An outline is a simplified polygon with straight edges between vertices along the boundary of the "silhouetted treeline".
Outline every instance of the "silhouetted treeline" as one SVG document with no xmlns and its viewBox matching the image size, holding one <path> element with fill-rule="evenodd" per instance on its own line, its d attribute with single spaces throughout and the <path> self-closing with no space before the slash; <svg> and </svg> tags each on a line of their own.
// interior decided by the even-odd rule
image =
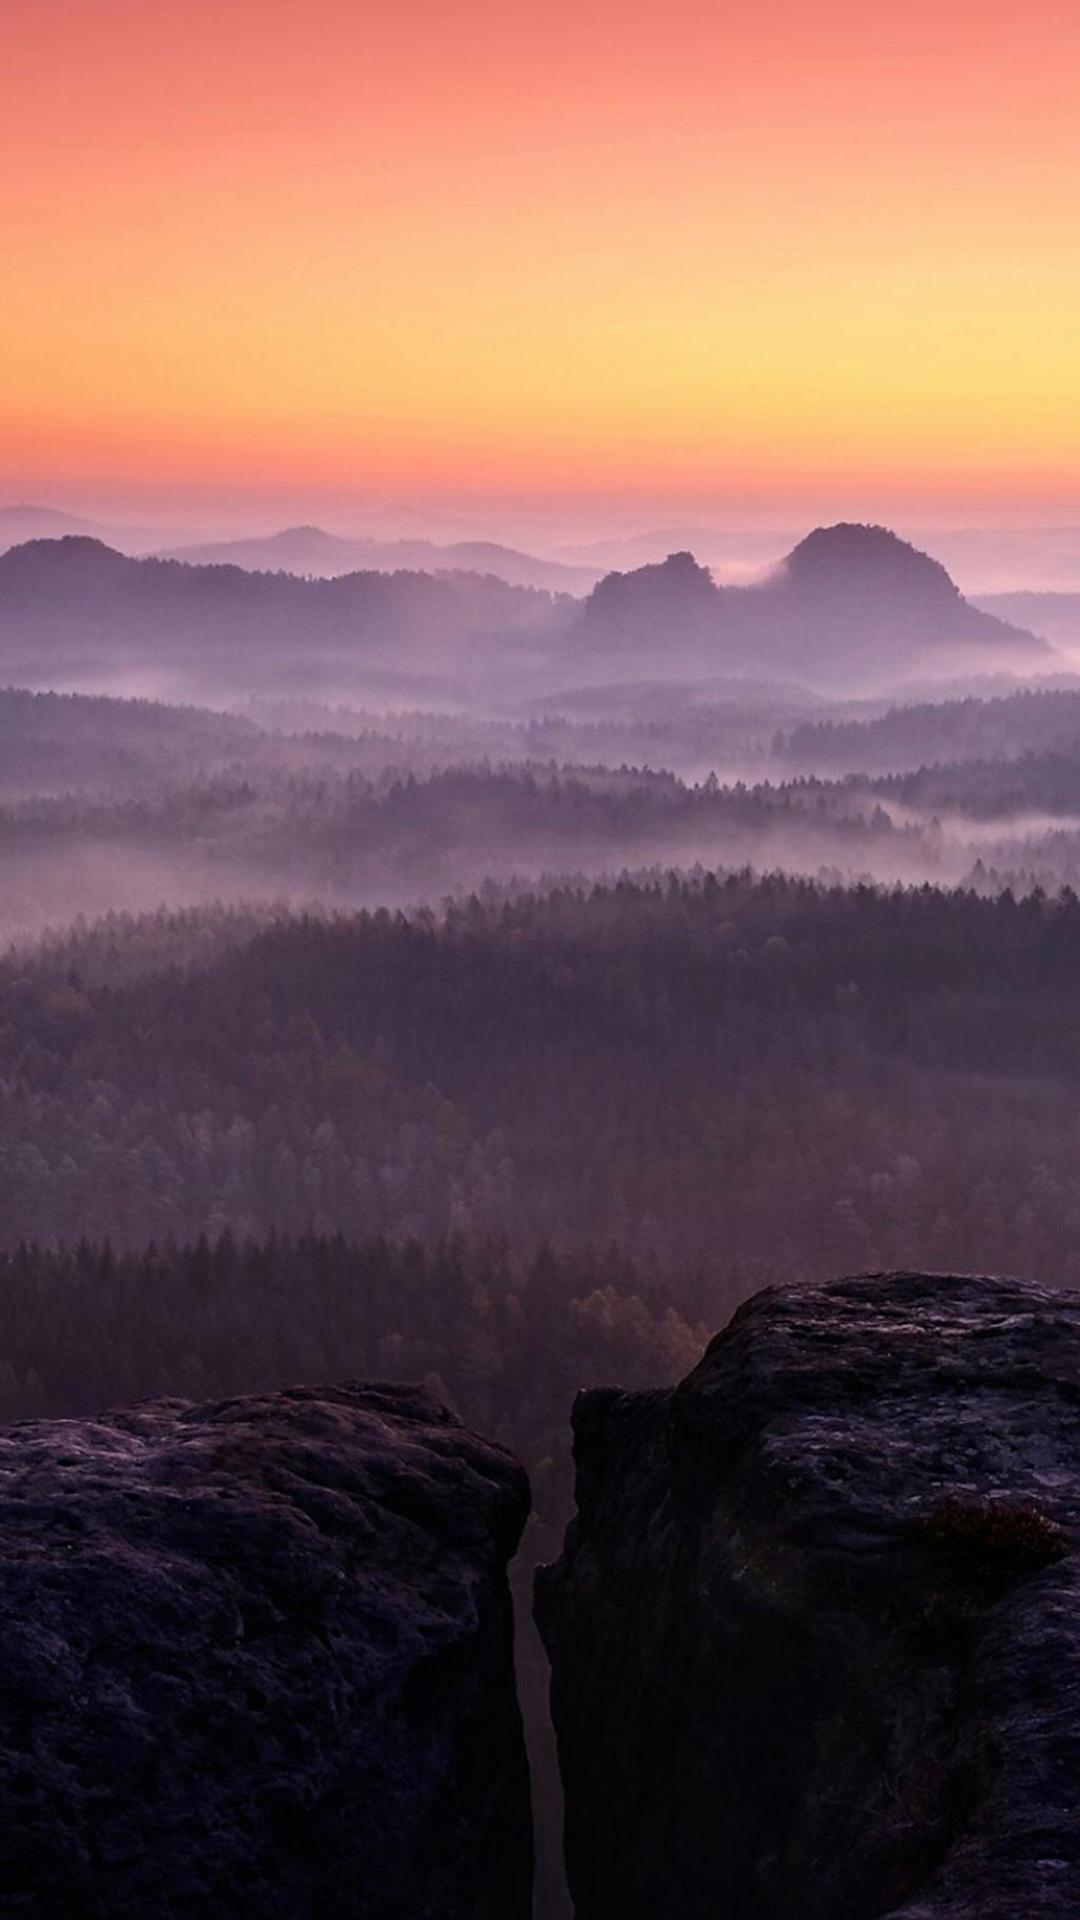
<svg viewBox="0 0 1080 1920">
<path fill-rule="evenodd" d="M 801 779 L 781 786 L 682 782 L 673 775 L 636 768 L 522 766 L 453 768 L 422 779 L 389 771 L 374 779 L 360 773 L 259 776 L 240 769 L 200 781 L 158 787 L 135 796 L 77 795 L 29 800 L 0 809 L 0 853 L 60 849 L 93 841 L 157 852 L 186 848 L 250 863 L 264 875 L 301 869 L 311 886 L 383 873 L 400 883 L 414 869 L 458 851 L 480 869 L 494 856 L 503 866 L 549 854 L 566 866 L 598 846 L 616 859 L 646 860 L 655 846 L 685 845 L 692 859 L 708 834 L 741 833 L 744 849 L 764 834 L 828 828 L 862 840 L 893 831 L 892 822 L 864 795 L 845 783 Z"/>
<path fill-rule="evenodd" d="M 83 1413 L 157 1394 L 213 1398 L 292 1383 L 357 1378 L 425 1379 L 469 1420 L 513 1445 L 533 1467 L 568 1458 L 565 1414 L 583 1379 L 638 1385 L 677 1377 L 700 1356 L 705 1316 L 726 1318 L 746 1290 L 744 1275 L 722 1267 L 662 1275 L 618 1251 L 557 1253 L 545 1247 L 524 1258 L 502 1239 L 470 1243 L 456 1236 L 432 1245 L 347 1242 L 342 1236 L 239 1242 L 226 1234 L 215 1243 L 165 1244 L 127 1253 L 85 1243 L 52 1249 L 24 1245 L 0 1255 L 0 1419 Z"/>
<path fill-rule="evenodd" d="M 187 911 L 162 907 L 152 913 L 108 912 L 89 921 L 78 917 L 69 927 L 44 935 L 29 954 L 14 948 L 0 965 L 10 977 L 25 977 L 28 965 L 35 980 L 68 987 L 75 978 L 85 985 L 118 986 L 149 973 L 191 973 L 218 960 L 229 949 L 247 944 L 254 936 L 283 917 L 283 906 L 216 903 Z"/>
<path fill-rule="evenodd" d="M 1080 1067 L 1080 907 L 1075 896 L 985 899 L 969 893 L 824 889 L 788 878 L 708 877 L 473 900 L 446 913 L 286 920 L 236 948 L 226 928 L 219 956 L 192 970 L 84 982 L 59 953 L 0 973 L 0 1210 L 8 1238 L 151 1240 L 306 1231 L 433 1241 L 450 1231 L 509 1233 L 519 1245 L 614 1239 L 640 1257 L 754 1262 L 798 1277 L 865 1265 L 977 1265 L 1080 1278 L 1080 1181 L 1073 1148 Z"/>
<path fill-rule="evenodd" d="M 548 1666 L 528 1622 L 532 1570 L 556 1554 L 572 1505 L 569 1410 L 581 1383 L 644 1386 L 670 1384 L 695 1364 L 711 1326 L 727 1317 L 749 1286 L 746 1275 L 722 1266 L 660 1275 L 618 1253 L 538 1251 L 524 1259 L 504 1241 L 350 1245 L 340 1237 L 239 1244 L 227 1235 L 216 1243 L 118 1253 L 84 1244 L 52 1251 L 22 1246 L 0 1260 L 0 1420 L 83 1413 L 161 1393 L 210 1400 L 291 1383 L 383 1378 L 422 1380 L 469 1423 L 509 1445 L 529 1469 L 534 1508 L 514 1573 L 519 1600 L 518 1682 L 533 1749 L 533 1790 L 538 1829 L 538 1912 L 561 1915 L 560 1806 L 547 1709 Z"/>
<path fill-rule="evenodd" d="M 917 771 L 881 778 L 873 782 L 874 792 L 919 810 L 961 814 L 974 818 L 1001 819 L 1020 814 L 1080 817 L 1080 735 L 1060 750 L 1024 754 L 1005 763 L 999 760 L 974 760 L 922 768 Z"/>
<path fill-rule="evenodd" d="M 149 782 L 158 786 L 166 776 L 189 781 L 198 771 L 246 755 L 261 738 L 258 729 L 245 719 L 189 707 L 170 707 L 153 702 L 40 692 L 0 687 L 0 787 L 6 795 L 69 792 L 82 788 L 121 790 Z"/>
<path fill-rule="evenodd" d="M 374 778 L 424 776 L 453 767 L 530 762 L 541 765 L 634 766 L 698 774 L 731 766 L 766 771 L 777 724 L 809 710 L 812 701 L 795 689 L 731 680 L 700 687 L 658 682 L 581 689 L 520 718 L 419 710 L 378 713 L 302 699 L 251 699 L 243 716 L 149 700 L 0 688 L 0 792 L 12 798 L 89 793 L 158 794 L 164 784 L 181 785 L 229 773 L 259 776 L 356 772 Z"/>
<path fill-rule="evenodd" d="M 775 737 L 774 748 L 779 758 L 803 771 L 872 773 L 912 770 L 959 760 L 1003 760 L 1026 754 L 1074 747 L 1080 736 L 1080 689 L 1022 690 L 994 700 L 972 698 L 893 706 L 884 714 L 868 719 L 827 718 L 805 722 Z"/>
</svg>

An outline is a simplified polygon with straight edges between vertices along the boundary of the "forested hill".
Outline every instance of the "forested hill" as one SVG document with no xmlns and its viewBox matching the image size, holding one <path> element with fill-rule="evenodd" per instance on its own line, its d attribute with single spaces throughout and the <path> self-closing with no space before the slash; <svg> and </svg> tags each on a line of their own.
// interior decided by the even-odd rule
<svg viewBox="0 0 1080 1920">
<path fill-rule="evenodd" d="M 166 778 L 196 778 L 201 772 L 252 759 L 264 737 L 255 725 L 240 717 L 188 707 L 171 707 L 145 700 L 122 700 L 0 687 L 0 794 L 17 796 L 73 792 L 90 789 L 124 791 L 136 786 L 159 788 Z"/>
<path fill-rule="evenodd" d="M 1025 689 L 992 699 L 967 698 L 893 706 L 872 718 L 829 717 L 803 722 L 774 738 L 776 757 L 801 771 L 874 773 L 911 770 L 962 759 L 1009 760 L 1026 753 L 1074 748 L 1080 736 L 1080 685 Z"/>
<path fill-rule="evenodd" d="M 1080 1184 L 1073 1150 L 1080 1071 L 1080 907 L 1075 899 L 822 889 L 792 880 L 733 878 L 579 889 L 464 906 L 447 914 L 288 920 L 207 960 L 197 973 L 150 970 L 112 985 L 101 957 L 90 983 L 63 949 L 0 974 L 0 1207 L 8 1235 L 142 1241 L 277 1229 L 432 1239 L 448 1230 L 510 1232 L 524 1248 L 543 1238 L 617 1240 L 647 1257 L 708 1255 L 782 1266 L 794 1276 L 857 1266 L 982 1264 L 1080 1278 Z"/>
<path fill-rule="evenodd" d="M 285 573 L 252 573 L 235 566 L 195 566 L 158 558 L 131 559 L 90 538 L 70 536 L 57 540 L 37 540 L 0 555 L 0 675 L 37 684 L 67 674 L 75 685 L 95 685 L 95 676 L 137 671 L 142 680 L 168 669 L 190 699 L 198 688 L 246 687 L 274 685 L 311 692 L 335 667 L 382 667 L 385 686 L 405 685 L 408 675 L 459 675 L 467 662 L 446 652 L 467 645 L 480 649 L 484 637 L 534 633 L 558 623 L 560 603 L 553 595 L 472 573 L 360 572 L 333 579 L 310 579 Z"/>
</svg>

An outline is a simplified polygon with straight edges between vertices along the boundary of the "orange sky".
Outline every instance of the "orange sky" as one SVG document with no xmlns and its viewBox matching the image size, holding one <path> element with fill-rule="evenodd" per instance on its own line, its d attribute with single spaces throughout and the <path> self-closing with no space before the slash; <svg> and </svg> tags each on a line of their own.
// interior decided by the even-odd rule
<svg viewBox="0 0 1080 1920">
<path fill-rule="evenodd" d="M 352 0 L 4 0 L 0 12 L 0 152 L 4 287 L 0 307 L 0 499 L 520 496 L 726 503 L 752 515 L 770 503 L 899 500 L 1057 513 L 1080 503 L 1080 11 L 1075 0 L 909 0 L 890 14 L 844 0 L 667 0 Z"/>
</svg>

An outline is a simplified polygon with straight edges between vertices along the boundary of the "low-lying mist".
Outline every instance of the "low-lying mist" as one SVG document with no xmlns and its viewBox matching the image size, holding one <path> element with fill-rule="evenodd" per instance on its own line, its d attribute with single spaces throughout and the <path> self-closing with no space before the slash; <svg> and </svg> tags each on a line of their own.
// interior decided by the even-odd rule
<svg viewBox="0 0 1080 1920">
<path fill-rule="evenodd" d="M 1002 823 L 933 817 L 879 801 L 857 807 L 845 790 L 831 819 L 832 794 L 820 791 L 805 804 L 782 789 L 668 788 L 659 802 L 624 808 L 613 802 L 613 819 L 574 820 L 574 813 L 602 814 L 574 783 L 565 788 L 554 776 L 459 775 L 457 798 L 440 789 L 437 818 L 402 819 L 398 787 L 358 810 L 367 818 L 354 831 L 331 795 L 266 807 L 258 798 L 205 817 L 195 846 L 167 810 L 134 809 L 67 843 L 62 802 L 51 817 L 38 808 L 24 823 L 34 831 L 17 843 L 18 816 L 8 817 L 1 863 L 0 941 L 18 944 L 79 918 L 230 901 L 290 908 L 437 907 L 494 883 L 523 888 L 571 877 L 582 884 L 645 870 L 783 871 L 843 884 L 974 886 L 981 891 L 1055 889 L 1080 879 L 1080 823 L 1029 815 Z M 523 825 L 519 805 L 506 806 L 506 788 L 524 784 L 536 811 Z"/>
<path fill-rule="evenodd" d="M 374 713 L 304 701 L 250 701 L 246 715 L 81 697 L 0 692 L 0 939 L 19 942 L 82 917 L 230 900 L 332 908 L 437 906 L 492 881 L 528 885 L 569 873 L 589 880 L 644 868 L 781 870 L 849 882 L 1025 889 L 1075 884 L 1080 830 L 1080 692 L 1067 688 L 900 707 L 864 702 L 839 708 L 750 683 L 720 699 L 688 699 L 661 685 L 583 705 L 577 714 L 550 712 L 528 719 L 409 710 Z"/>
<path fill-rule="evenodd" d="M 5 1303 L 0 1412 L 13 1419 L 168 1393 L 198 1398 L 350 1374 L 421 1380 L 526 1461 L 536 1504 L 518 1575 L 554 1553 L 572 1506 L 567 1407 L 580 1380 L 651 1386 L 681 1375 L 734 1304 L 763 1283 L 890 1267 L 1005 1270 L 1080 1283 L 1076 1149 L 1080 920 L 1080 684 L 1067 651 L 1071 609 L 966 599 L 939 565 L 880 528 L 850 525 L 726 546 L 701 527 L 511 554 L 463 527 L 417 530 L 289 534 L 138 563 L 92 539 L 93 528 L 0 555 L 0 824 L 0 1255 Z M 539 1920 L 563 1920 L 557 1805 L 540 1651 L 523 1639 L 519 1671 L 535 1744 Z"/>
</svg>

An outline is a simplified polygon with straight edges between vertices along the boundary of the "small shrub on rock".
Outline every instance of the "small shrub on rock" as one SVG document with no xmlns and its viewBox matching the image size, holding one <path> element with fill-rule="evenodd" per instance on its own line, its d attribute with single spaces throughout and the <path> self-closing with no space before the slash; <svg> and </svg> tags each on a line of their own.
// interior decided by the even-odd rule
<svg viewBox="0 0 1080 1920">
<path fill-rule="evenodd" d="M 947 1562 L 951 1576 L 964 1586 L 989 1597 L 1061 1560 L 1067 1549 L 1063 1529 L 1030 1503 L 954 1494 L 943 1499 L 918 1523 L 928 1545 Z"/>
</svg>

